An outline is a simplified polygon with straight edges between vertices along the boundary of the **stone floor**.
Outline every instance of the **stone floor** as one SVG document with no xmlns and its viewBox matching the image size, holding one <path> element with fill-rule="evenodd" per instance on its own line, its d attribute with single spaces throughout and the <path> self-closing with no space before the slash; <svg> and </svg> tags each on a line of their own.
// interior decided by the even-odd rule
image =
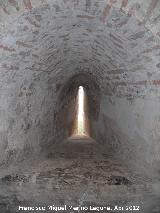
<svg viewBox="0 0 160 213">
<path fill-rule="evenodd" d="M 150 179 L 138 174 L 133 174 L 113 159 L 102 154 L 102 151 L 96 142 L 88 140 L 81 141 L 77 139 L 65 142 L 64 144 L 59 146 L 56 150 L 49 152 L 46 157 L 36 161 L 29 160 L 11 168 L 5 169 L 1 169 L 0 178 L 0 213 L 31 212 L 56 212 L 56 208 L 54 210 L 52 205 L 62 207 L 66 209 L 57 210 L 57 212 L 132 212 L 153 213 L 160 213 L 160 201 L 159 190 L 160 184 Z M 103 208 L 108 206 L 112 209 L 110 211 L 105 208 Z M 104 207 L 100 209 L 93 209 L 93 207 Z M 134 211 L 129 211 L 127 205 Z M 23 208 L 27 206 L 27 211 Z M 133 209 L 140 209 L 137 211 Z"/>
</svg>

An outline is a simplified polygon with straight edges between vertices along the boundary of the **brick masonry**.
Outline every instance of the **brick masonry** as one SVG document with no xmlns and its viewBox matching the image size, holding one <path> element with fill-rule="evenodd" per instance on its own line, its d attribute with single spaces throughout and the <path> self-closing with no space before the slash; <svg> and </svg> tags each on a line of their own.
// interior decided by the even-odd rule
<svg viewBox="0 0 160 213">
<path fill-rule="evenodd" d="M 148 153 L 154 153 L 152 159 L 149 155 L 149 164 L 160 159 L 158 150 L 160 150 L 159 144 L 160 118 L 158 112 L 160 105 L 160 21 L 159 13 L 160 7 L 160 2 L 156 0 L 141 1 L 137 0 L 100 0 L 102 1 L 95 0 L 91 1 L 87 0 L 46 0 L 42 1 L 32 0 L 2 0 L 0 3 L 0 120 L 2 121 L 0 125 L 0 137 L 1 162 L 5 162 L 12 159 L 12 153 L 16 153 L 16 159 L 21 159 L 24 148 L 30 150 L 37 151 L 46 144 L 54 143 L 55 137 L 55 133 L 54 112 L 56 107 L 58 92 L 58 85 L 63 85 L 71 77 L 75 74 L 83 72 L 90 73 L 97 79 L 97 83 L 100 87 L 103 99 L 101 105 L 102 110 L 104 114 L 114 120 L 119 126 L 120 131 L 130 139 L 145 141 L 148 147 Z M 120 115 L 123 110 L 123 113 L 128 112 L 128 117 Z M 107 111 L 108 104 L 111 104 L 111 112 Z M 147 153 L 142 160 L 147 162 Z M 142 105 L 144 112 L 138 113 Z M 154 112 L 152 109 L 152 105 L 156 108 Z M 136 130 L 130 134 L 131 129 Z M 144 117 L 149 119 L 144 122 Z M 119 109 L 115 107 L 119 103 Z M 141 128 L 141 133 L 137 130 Z M 126 103 L 125 107 L 122 103 Z"/>
</svg>

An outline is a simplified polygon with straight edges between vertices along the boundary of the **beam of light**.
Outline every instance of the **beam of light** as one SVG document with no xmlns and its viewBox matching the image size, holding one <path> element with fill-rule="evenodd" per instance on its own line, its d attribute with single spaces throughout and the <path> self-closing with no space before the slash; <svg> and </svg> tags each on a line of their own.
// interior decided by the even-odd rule
<svg viewBox="0 0 160 213">
<path fill-rule="evenodd" d="M 76 137 L 76 138 L 90 137 L 90 126 L 88 116 L 88 100 L 86 94 L 86 92 L 83 86 L 79 86 L 76 98 L 75 109 L 73 118 L 73 122 L 71 128 L 71 136 L 72 138 Z"/>
<path fill-rule="evenodd" d="M 79 86 L 78 93 L 78 135 L 86 134 L 85 133 L 85 120 L 84 105 L 84 90 L 82 86 Z"/>
</svg>

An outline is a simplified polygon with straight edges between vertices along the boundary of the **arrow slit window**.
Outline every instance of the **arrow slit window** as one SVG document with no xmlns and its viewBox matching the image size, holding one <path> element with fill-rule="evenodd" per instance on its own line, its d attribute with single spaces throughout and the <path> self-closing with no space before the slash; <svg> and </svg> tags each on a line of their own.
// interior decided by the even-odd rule
<svg viewBox="0 0 160 213">
<path fill-rule="evenodd" d="M 73 124 L 71 132 L 71 137 L 90 137 L 90 128 L 88 114 L 88 101 L 85 89 L 83 86 L 79 86 L 76 98 L 75 116 L 74 117 Z"/>
</svg>

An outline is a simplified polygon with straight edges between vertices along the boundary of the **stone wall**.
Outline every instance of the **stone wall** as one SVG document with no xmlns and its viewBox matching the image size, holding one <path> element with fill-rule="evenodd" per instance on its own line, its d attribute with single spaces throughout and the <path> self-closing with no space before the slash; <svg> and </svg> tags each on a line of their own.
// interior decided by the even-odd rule
<svg viewBox="0 0 160 213">
<path fill-rule="evenodd" d="M 117 130 L 127 137 L 128 142 L 135 141 L 128 144 L 129 150 L 132 150 L 132 143 L 135 147 L 137 156 L 141 156 L 141 162 L 151 166 L 156 164 L 160 158 L 159 154 L 160 152 L 160 119 L 159 115 L 160 95 L 160 20 L 159 12 L 160 4 L 158 0 L 70 0 L 45 0 L 41 1 L 33 0 L 0 0 L 0 121 L 0 153 L 2 163 L 11 162 L 13 159 L 20 160 L 29 153 L 38 153 L 45 145 L 54 143 L 55 137 L 55 119 L 54 114 L 56 110 L 56 104 L 58 100 L 58 92 L 68 79 L 74 75 L 80 73 L 91 73 L 96 80 L 101 92 L 101 109 L 100 117 L 106 116 L 113 121 L 116 126 Z M 105 143 L 109 142 L 101 129 L 96 134 L 98 138 L 101 130 Z M 130 151 L 124 153 L 124 159 L 128 159 L 128 155 Z M 111 142 L 117 141 L 113 135 Z M 100 137 L 98 142 L 103 143 L 103 142 Z M 104 127 L 101 122 L 99 126 Z"/>
</svg>

